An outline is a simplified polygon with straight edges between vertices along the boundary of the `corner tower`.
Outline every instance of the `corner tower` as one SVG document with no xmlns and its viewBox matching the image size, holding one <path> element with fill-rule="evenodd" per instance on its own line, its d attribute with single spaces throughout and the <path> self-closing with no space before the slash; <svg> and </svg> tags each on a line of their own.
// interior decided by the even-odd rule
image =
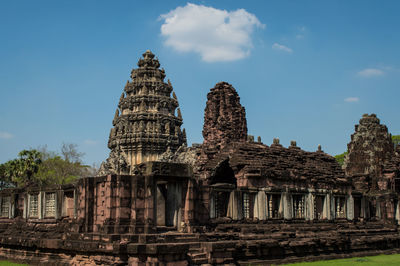
<svg viewBox="0 0 400 266">
<path fill-rule="evenodd" d="M 154 161 L 158 160 L 159 156 L 168 149 L 174 152 L 182 145 L 186 145 L 186 136 L 184 128 L 181 132 L 182 117 L 177 98 L 170 81 L 164 82 L 165 74 L 164 69 L 160 69 L 160 64 L 158 60 L 150 50 L 147 50 L 138 62 L 138 68 L 131 71 L 131 80 L 126 83 L 124 90 L 120 98 L 118 106 L 112 123 L 113 127 L 110 132 L 108 146 L 111 150 L 110 155 L 106 162 L 101 165 L 100 174 L 116 173 L 117 174 L 130 174 L 132 170 L 132 166 L 148 161 Z"/>
<path fill-rule="evenodd" d="M 245 112 L 245 108 L 240 103 L 240 98 L 232 85 L 225 82 L 219 82 L 210 91 L 207 96 L 207 101 L 204 116 L 204 124 L 203 128 L 204 146 L 209 146 L 217 148 L 219 150 L 226 146 L 226 144 L 233 142 L 245 142 L 247 139 L 247 124 Z"/>
<path fill-rule="evenodd" d="M 355 182 L 357 176 L 369 176 L 371 184 L 371 189 L 376 190 L 378 179 L 382 177 L 385 166 L 394 154 L 394 149 L 390 134 L 387 127 L 379 122 L 381 121 L 373 114 L 369 115 L 365 113 L 360 120 L 358 125 L 355 125 L 355 132 L 351 136 L 351 140 L 348 144 L 348 152 L 344 162 L 344 169 L 347 176 L 352 176 Z"/>
</svg>

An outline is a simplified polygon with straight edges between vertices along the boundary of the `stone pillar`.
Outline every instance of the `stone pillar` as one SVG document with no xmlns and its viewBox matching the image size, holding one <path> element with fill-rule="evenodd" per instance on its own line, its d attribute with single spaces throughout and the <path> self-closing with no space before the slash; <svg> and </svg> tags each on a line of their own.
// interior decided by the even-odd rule
<svg viewBox="0 0 400 266">
<path fill-rule="evenodd" d="M 346 198 L 346 215 L 348 220 L 353 220 L 354 218 L 354 199 L 352 195 L 348 195 Z"/>
<path fill-rule="evenodd" d="M 182 219 L 182 183 L 178 182 L 177 184 L 176 182 L 175 192 L 176 210 L 175 208 L 174 218 L 175 224 L 178 230 L 181 230 L 182 224 L 181 225 Z"/>
<path fill-rule="evenodd" d="M 395 204 L 395 212 L 396 216 L 395 214 L 395 219 L 397 223 L 398 224 L 399 224 L 400 218 L 400 212 L 399 214 L 400 208 L 400 202 L 397 202 L 396 206 Z"/>
<path fill-rule="evenodd" d="M 323 217 L 328 220 L 332 220 L 331 211 L 331 194 L 329 193 L 325 195 L 323 211 Z"/>
<path fill-rule="evenodd" d="M 137 192 L 137 176 L 133 176 L 131 179 L 131 206 L 130 213 L 130 230 L 129 228 L 130 233 L 136 233 L 136 226 L 137 212 L 136 208 Z"/>
<path fill-rule="evenodd" d="M 288 220 L 292 219 L 293 215 L 293 210 L 292 205 L 293 207 L 292 199 L 291 195 L 287 192 L 283 192 L 281 196 L 283 207 L 283 213 L 284 219 Z"/>
<path fill-rule="evenodd" d="M 227 216 L 233 219 L 234 220 L 240 220 L 241 218 L 241 204 L 239 196 L 238 198 L 239 192 L 237 191 L 231 191 L 230 194 L 228 206 Z"/>
<path fill-rule="evenodd" d="M 379 199 L 377 197 L 376 199 L 376 216 L 378 219 L 382 219 L 381 207 L 381 203 Z"/>
<path fill-rule="evenodd" d="M 40 191 L 38 195 L 38 217 L 39 219 L 43 219 L 44 215 L 44 207 L 43 209 L 45 202 L 44 198 L 45 194 L 43 191 Z"/>
<path fill-rule="evenodd" d="M 308 193 L 305 197 L 305 219 L 308 220 L 313 220 L 315 218 L 314 215 L 314 195 L 312 193 Z"/>
<path fill-rule="evenodd" d="M 29 213 L 30 199 L 30 195 L 27 193 L 25 193 L 24 196 L 24 205 L 23 214 L 23 218 L 28 219 Z"/>
<path fill-rule="evenodd" d="M 77 194 L 78 196 L 77 192 L 77 188 L 76 187 L 73 191 L 74 208 L 74 218 L 77 218 L 77 213 L 78 199 Z"/>
<path fill-rule="evenodd" d="M 331 220 L 337 219 L 336 218 L 336 206 L 335 201 L 336 199 L 334 195 L 330 194 L 330 214 Z"/>
<path fill-rule="evenodd" d="M 211 190 L 210 197 L 210 209 L 209 211 L 210 219 L 212 219 L 216 218 L 215 207 L 215 200 L 214 191 Z"/>
<path fill-rule="evenodd" d="M 190 225 L 193 223 L 194 219 L 194 187 L 193 180 L 189 179 L 188 180 L 186 193 L 185 202 L 184 220 L 186 224 L 186 225 Z"/>
<path fill-rule="evenodd" d="M 14 218 L 15 210 L 16 207 L 15 204 L 16 195 L 15 194 L 11 194 L 10 196 L 9 207 L 9 219 Z"/>
<path fill-rule="evenodd" d="M 154 213 L 155 209 L 154 205 L 155 201 L 155 196 L 156 194 L 154 190 L 155 190 L 155 185 L 153 181 L 153 177 L 151 176 L 146 176 L 145 179 L 144 189 L 145 189 L 144 216 L 144 222 L 145 226 L 144 229 L 144 233 L 150 233 L 154 231 Z"/>
<path fill-rule="evenodd" d="M 254 218 L 258 218 L 260 220 L 266 220 L 267 218 L 266 198 L 266 195 L 264 191 L 259 191 L 255 196 L 254 205 L 254 209 L 253 214 L 254 212 Z"/>
</svg>

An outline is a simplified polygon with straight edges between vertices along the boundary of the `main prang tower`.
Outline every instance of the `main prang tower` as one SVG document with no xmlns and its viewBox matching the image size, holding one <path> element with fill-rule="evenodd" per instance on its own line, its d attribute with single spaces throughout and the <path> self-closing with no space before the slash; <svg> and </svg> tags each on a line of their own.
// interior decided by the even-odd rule
<svg viewBox="0 0 400 266">
<path fill-rule="evenodd" d="M 108 146 L 111 150 L 109 158 L 101 166 L 99 174 L 132 174 L 133 166 L 148 161 L 157 161 L 160 155 L 168 150 L 174 152 L 182 145 L 186 145 L 186 136 L 185 129 L 181 130 L 182 121 L 182 117 L 177 98 L 170 81 L 164 82 L 165 74 L 164 69 L 160 69 L 160 64 L 158 60 L 150 50 L 147 50 L 138 62 L 138 68 L 131 71 L 131 81 L 128 81 L 120 98 L 118 106 L 113 121 L 113 127 L 110 132 Z"/>
</svg>

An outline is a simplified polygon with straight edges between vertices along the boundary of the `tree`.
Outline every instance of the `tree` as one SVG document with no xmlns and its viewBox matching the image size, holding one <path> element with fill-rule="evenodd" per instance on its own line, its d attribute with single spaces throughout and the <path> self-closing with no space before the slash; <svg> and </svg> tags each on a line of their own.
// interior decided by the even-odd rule
<svg viewBox="0 0 400 266">
<path fill-rule="evenodd" d="M 63 156 L 65 161 L 69 162 L 78 163 L 78 162 L 81 163 L 81 157 L 83 157 L 84 153 L 82 153 L 78 152 L 76 144 L 68 143 L 70 144 L 64 143 L 63 144 L 61 149 L 61 153 Z"/>
<path fill-rule="evenodd" d="M 0 190 L 1 190 L 8 187 L 13 187 L 14 185 L 11 179 L 9 174 L 8 173 L 8 167 L 7 163 L 3 163 L 5 164 L 0 164 Z"/>
<path fill-rule="evenodd" d="M 334 156 L 337 161 L 339 164 L 339 165 L 343 166 L 345 157 L 348 153 L 347 151 L 341 154 L 337 155 Z"/>
<path fill-rule="evenodd" d="M 34 175 L 39 171 L 39 166 L 42 162 L 41 153 L 36 150 L 32 149 L 33 150 L 25 150 L 21 151 L 18 155 L 19 158 L 9 161 L 1 165 L 1 172 L 2 178 L 5 183 L 9 185 L 14 184 L 21 186 L 27 185 L 35 182 Z"/>
<path fill-rule="evenodd" d="M 48 151 L 46 146 L 42 146 L 37 149 L 24 150 L 19 153 L 17 159 L 11 160 L 3 164 L 0 164 L 0 189 L 7 187 L 19 186 L 20 187 L 28 185 L 35 184 L 42 186 L 56 184 L 66 184 L 71 183 L 81 177 L 91 175 L 93 174 L 94 168 L 83 164 L 81 159 L 83 154 L 78 151 L 76 144 L 67 144 L 63 143 L 61 150 L 61 155 L 51 151 Z"/>
<path fill-rule="evenodd" d="M 47 147 L 45 146 L 40 148 L 44 158 L 43 162 L 39 168 L 39 170 L 35 176 L 38 183 L 42 185 L 59 184 L 66 184 L 71 183 L 81 177 L 85 176 L 90 175 L 91 171 L 91 167 L 82 164 L 82 159 L 83 154 L 78 151 L 76 144 L 69 144 L 63 143 L 61 150 L 61 156 L 56 153 L 47 151 Z"/>
</svg>

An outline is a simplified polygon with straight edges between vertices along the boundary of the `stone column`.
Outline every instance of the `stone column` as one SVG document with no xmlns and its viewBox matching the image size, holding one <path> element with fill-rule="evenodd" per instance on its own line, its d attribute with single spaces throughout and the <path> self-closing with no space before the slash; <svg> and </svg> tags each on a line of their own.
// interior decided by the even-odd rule
<svg viewBox="0 0 400 266">
<path fill-rule="evenodd" d="M 376 202 L 376 216 L 378 219 L 382 219 L 381 207 L 381 203 L 379 199 L 377 197 Z"/>
<path fill-rule="evenodd" d="M 144 222 L 145 226 L 144 231 L 146 233 L 150 233 L 154 231 L 154 209 L 155 196 L 156 194 L 154 190 L 155 189 L 155 185 L 153 181 L 153 177 L 151 176 L 146 176 L 145 179 L 144 190 L 145 188 L 144 194 L 145 192 L 144 207 Z"/>
<path fill-rule="evenodd" d="M 353 220 L 354 218 L 354 199 L 352 195 L 348 195 L 346 198 L 346 215 L 348 220 Z"/>
<path fill-rule="evenodd" d="M 258 218 L 260 220 L 266 220 L 267 218 L 266 198 L 266 195 L 264 191 L 259 191 L 255 196 L 254 205 L 254 209 L 253 214 L 254 212 L 254 218 Z"/>
<path fill-rule="evenodd" d="M 44 209 L 45 209 L 44 207 L 45 203 L 44 199 L 45 193 L 42 191 L 40 191 L 38 195 L 38 217 L 39 219 L 43 219 L 44 213 Z"/>
<path fill-rule="evenodd" d="M 15 211 L 17 207 L 15 204 L 17 195 L 15 194 L 11 194 L 10 199 L 9 217 L 10 219 L 15 217 Z"/>
<path fill-rule="evenodd" d="M 74 217 L 72 218 L 77 218 L 77 213 L 78 199 L 77 194 L 78 196 L 77 192 L 77 188 L 76 187 L 73 191 L 74 208 Z"/>
<path fill-rule="evenodd" d="M 398 201 L 397 204 L 395 206 L 395 210 L 396 216 L 395 214 L 395 219 L 397 223 L 398 224 L 399 224 L 400 218 L 400 212 L 399 214 L 400 208 L 400 204 Z"/>
<path fill-rule="evenodd" d="M 177 184 L 176 182 L 175 192 L 176 210 L 175 208 L 174 218 L 175 224 L 177 228 L 177 230 L 180 230 L 182 226 L 181 224 L 182 220 L 182 183 L 178 182 Z"/>
<path fill-rule="evenodd" d="M 334 196 L 335 195 L 329 194 L 330 196 L 330 218 L 331 216 L 330 220 L 332 220 L 336 219 L 336 207 L 335 200 L 336 200 Z"/>
<path fill-rule="evenodd" d="M 292 199 L 291 195 L 287 192 L 283 192 L 281 198 L 282 198 L 283 206 L 283 211 L 284 219 L 288 220 L 292 219 L 293 215 L 292 204 L 293 206 Z"/>
<path fill-rule="evenodd" d="M 188 180 L 186 193 L 185 202 L 185 207 L 184 218 L 186 225 L 190 225 L 193 223 L 194 219 L 194 187 L 193 180 L 189 179 Z"/>
<path fill-rule="evenodd" d="M 231 191 L 230 194 L 228 206 L 227 216 L 233 219 L 234 220 L 239 220 L 242 218 L 241 211 L 241 203 L 238 191 Z"/>
<path fill-rule="evenodd" d="M 30 195 L 27 193 L 25 193 L 24 196 L 24 205 L 23 214 L 23 218 L 28 219 L 29 215 L 30 198 Z"/>
<path fill-rule="evenodd" d="M 328 220 L 332 220 L 331 211 L 331 194 L 329 193 L 325 195 L 323 210 L 323 217 Z"/>
<path fill-rule="evenodd" d="M 210 197 L 210 209 L 209 211 L 210 219 L 212 219 L 216 218 L 215 207 L 215 199 L 214 192 L 215 191 L 211 190 Z"/>
<path fill-rule="evenodd" d="M 308 193 L 305 197 L 305 202 L 306 200 L 305 207 L 305 219 L 308 220 L 313 220 L 314 218 L 314 195 L 312 193 Z"/>
</svg>

